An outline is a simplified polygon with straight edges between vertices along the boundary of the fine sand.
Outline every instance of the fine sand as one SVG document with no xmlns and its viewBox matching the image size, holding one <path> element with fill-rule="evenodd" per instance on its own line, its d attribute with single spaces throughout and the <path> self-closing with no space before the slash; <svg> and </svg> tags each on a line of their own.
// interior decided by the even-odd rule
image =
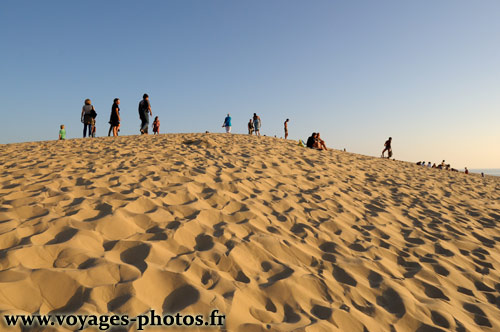
<svg viewBox="0 0 500 332">
<path fill-rule="evenodd" d="M 215 308 L 226 315 L 226 331 L 334 331 L 373 332 L 500 331 L 500 178 L 428 169 L 407 163 L 337 151 L 315 151 L 297 146 L 295 141 L 224 134 L 173 134 L 156 136 L 134 136 L 0 145 L 0 313 L 73 313 L 92 314 L 123 313 L 135 315 L 154 309 L 160 313 L 176 312 L 208 315 Z M 65 331 L 55 327 L 43 331 Z M 208 331 L 195 328 L 182 331 Z M 8 331 L 22 331 L 19 326 Z"/>
</svg>

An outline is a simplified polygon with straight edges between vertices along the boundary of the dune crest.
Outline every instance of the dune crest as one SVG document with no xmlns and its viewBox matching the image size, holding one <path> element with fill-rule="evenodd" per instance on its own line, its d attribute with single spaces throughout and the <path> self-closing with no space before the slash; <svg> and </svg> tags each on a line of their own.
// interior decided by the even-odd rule
<svg viewBox="0 0 500 332">
<path fill-rule="evenodd" d="M 295 142 L 266 137 L 213 134 L 170 134 L 166 135 L 87 139 L 2 145 L 0 184 L 0 309 L 1 313 L 50 313 L 57 312 L 141 314 L 151 308 L 160 313 L 176 312 L 208 314 L 214 308 L 226 315 L 226 331 L 417 331 L 500 331 L 500 178 L 461 174 L 419 167 L 409 163 L 381 159 L 337 151 L 315 151 L 297 146 Z"/>
</svg>

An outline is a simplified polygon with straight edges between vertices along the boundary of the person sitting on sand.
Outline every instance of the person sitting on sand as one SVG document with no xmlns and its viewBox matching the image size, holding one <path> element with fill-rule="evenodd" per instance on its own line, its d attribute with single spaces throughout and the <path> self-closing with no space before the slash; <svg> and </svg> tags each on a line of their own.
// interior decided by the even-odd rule
<svg viewBox="0 0 500 332">
<path fill-rule="evenodd" d="M 467 167 L 465 167 L 465 174 L 469 174 L 469 169 L 468 171 Z"/>
<path fill-rule="evenodd" d="M 390 138 L 384 143 L 384 150 L 382 152 L 382 158 L 384 158 L 384 155 L 385 151 L 388 151 L 388 160 L 392 155 L 392 150 L 391 145 L 392 141 L 392 137 L 388 137 Z"/>
<path fill-rule="evenodd" d="M 153 127 L 153 134 L 159 134 L 160 123 L 159 118 L 160 117 L 156 116 L 152 125 Z"/>
<path fill-rule="evenodd" d="M 423 163 L 421 161 L 420 161 L 415 164 L 419 166 Z"/>
<path fill-rule="evenodd" d="M 253 134 L 254 128 L 253 122 L 252 119 L 250 119 L 248 125 L 248 134 L 251 135 Z"/>
<path fill-rule="evenodd" d="M 431 168 L 431 162 L 429 161 L 427 165 L 428 168 Z"/>
<path fill-rule="evenodd" d="M 306 147 L 310 148 L 314 148 L 315 141 L 316 135 L 317 134 L 313 132 L 311 136 L 307 139 L 306 146 Z"/>
<path fill-rule="evenodd" d="M 432 168 L 437 168 L 436 164 L 434 163 L 433 162 Z"/>
<path fill-rule="evenodd" d="M 60 126 L 59 136 L 59 140 L 65 140 L 66 136 L 66 133 L 65 126 L 63 125 Z"/>
<path fill-rule="evenodd" d="M 328 150 L 324 141 L 324 140 L 321 139 L 320 134 L 321 133 L 317 133 L 316 136 L 316 145 L 315 147 L 320 150 Z"/>
</svg>

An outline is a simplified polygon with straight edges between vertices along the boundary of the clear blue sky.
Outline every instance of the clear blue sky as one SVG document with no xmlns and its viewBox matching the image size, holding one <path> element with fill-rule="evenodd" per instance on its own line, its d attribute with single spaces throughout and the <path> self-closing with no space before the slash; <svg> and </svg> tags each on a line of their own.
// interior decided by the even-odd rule
<svg viewBox="0 0 500 332">
<path fill-rule="evenodd" d="M 406 160 L 448 161 L 455 167 L 500 168 L 500 0 L 471 1 L 452 0 L 404 1 L 294 1 L 261 0 L 243 1 L 216 0 L 138 1 L 44 1 L 2 0 L 0 4 L 0 96 L 1 102 L 0 143 L 56 139 L 59 125 L 65 123 L 69 138 L 81 137 L 83 126 L 79 120 L 84 99 L 90 97 L 98 113 L 97 128 L 99 136 L 106 135 L 113 97 L 121 98 L 122 135 L 137 134 L 139 127 L 137 105 L 145 91 L 149 93 L 154 115 L 160 116 L 162 132 L 220 132 L 225 113 L 231 112 L 234 132 L 243 133 L 254 111 L 262 117 L 262 134 L 282 136 L 283 120 L 290 118 L 290 139 L 305 139 L 312 131 L 319 131 L 329 146 L 379 157 L 385 139 L 392 135 L 395 158 Z"/>
</svg>

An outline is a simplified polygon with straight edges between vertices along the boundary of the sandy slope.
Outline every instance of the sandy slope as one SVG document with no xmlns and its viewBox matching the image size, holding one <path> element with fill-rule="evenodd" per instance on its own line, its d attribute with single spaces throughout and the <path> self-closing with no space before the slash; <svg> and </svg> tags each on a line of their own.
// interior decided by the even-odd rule
<svg viewBox="0 0 500 332">
<path fill-rule="evenodd" d="M 500 178 L 453 173 L 337 151 L 318 152 L 275 138 L 203 134 L 180 134 L 159 136 L 106 138 L 0 145 L 0 312 L 61 312 L 138 314 L 153 308 L 160 312 L 208 313 L 215 307 L 227 315 L 227 331 L 421 331 L 500 331 Z"/>
</svg>

